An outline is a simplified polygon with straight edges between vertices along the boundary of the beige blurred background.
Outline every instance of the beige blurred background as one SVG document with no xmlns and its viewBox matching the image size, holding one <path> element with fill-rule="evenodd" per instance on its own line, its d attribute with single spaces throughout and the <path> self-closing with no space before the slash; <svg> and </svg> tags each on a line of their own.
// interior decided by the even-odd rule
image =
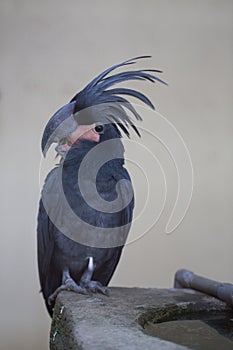
<svg viewBox="0 0 233 350">
<path fill-rule="evenodd" d="M 233 176 L 232 142 L 233 124 L 233 76 L 232 71 L 233 49 L 233 1 L 206 0 L 144 1 L 134 0 L 114 1 L 44 0 L 0 0 L 0 36 L 1 40 L 0 69 L 0 144 L 2 155 L 0 179 L 1 187 L 1 249 L 0 253 L 1 271 L 0 350 L 47 350 L 50 321 L 39 291 L 36 256 L 36 219 L 40 188 L 39 181 L 39 169 L 41 160 L 40 139 L 46 121 L 60 106 L 64 104 L 93 77 L 109 66 L 136 55 L 151 54 L 152 59 L 139 65 L 162 69 L 164 79 L 169 83 L 169 87 L 144 83 L 130 85 L 147 93 L 156 105 L 159 112 L 171 122 L 183 137 L 191 155 L 194 171 L 194 189 L 192 201 L 184 220 L 172 234 L 166 236 L 164 229 L 174 202 L 176 191 L 175 168 L 169 162 L 164 161 L 168 179 L 168 202 L 158 223 L 145 235 L 134 243 L 128 244 L 111 284 L 120 286 L 163 287 L 172 287 L 174 274 L 177 269 L 184 267 L 214 279 L 233 282 L 232 272 L 233 260 L 232 252 L 233 202 L 232 180 Z M 143 185 L 138 187 L 137 172 L 131 174 L 136 185 L 138 206 L 143 200 Z M 166 158 L 165 152 L 158 148 L 152 150 L 157 156 Z M 154 193 L 154 206 L 160 200 Z M 153 216 L 153 208 L 149 208 L 149 213 Z M 156 184 L 158 174 L 153 174 Z M 153 121 L 149 127 L 153 130 Z"/>
</svg>

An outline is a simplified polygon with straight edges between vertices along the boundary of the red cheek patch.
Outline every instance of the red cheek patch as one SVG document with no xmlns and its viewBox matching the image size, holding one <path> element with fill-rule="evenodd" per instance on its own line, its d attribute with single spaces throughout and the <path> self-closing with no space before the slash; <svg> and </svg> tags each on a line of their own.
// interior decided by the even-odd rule
<svg viewBox="0 0 233 350">
<path fill-rule="evenodd" d="M 95 142 L 99 142 L 100 138 L 100 135 L 93 130 L 94 129 L 90 129 L 81 136 L 80 137 L 79 139 L 83 139 Z"/>
</svg>

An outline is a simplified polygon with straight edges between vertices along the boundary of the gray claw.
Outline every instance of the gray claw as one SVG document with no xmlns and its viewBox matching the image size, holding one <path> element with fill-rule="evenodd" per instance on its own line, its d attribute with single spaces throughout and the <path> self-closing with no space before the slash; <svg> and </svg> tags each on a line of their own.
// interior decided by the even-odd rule
<svg viewBox="0 0 233 350">
<path fill-rule="evenodd" d="M 91 280 L 85 283 L 82 283 L 82 285 L 86 290 L 91 292 L 92 293 L 98 293 L 98 292 L 104 295 L 109 296 L 109 292 L 107 287 L 102 285 L 100 282 L 96 281 L 93 281 Z"/>
<path fill-rule="evenodd" d="M 48 304 L 51 305 L 55 300 L 60 291 L 72 291 L 81 294 L 89 294 L 88 290 L 83 286 L 76 284 L 76 282 L 71 278 L 67 278 L 64 283 L 55 290 L 54 293 L 51 294 L 48 299 Z"/>
</svg>

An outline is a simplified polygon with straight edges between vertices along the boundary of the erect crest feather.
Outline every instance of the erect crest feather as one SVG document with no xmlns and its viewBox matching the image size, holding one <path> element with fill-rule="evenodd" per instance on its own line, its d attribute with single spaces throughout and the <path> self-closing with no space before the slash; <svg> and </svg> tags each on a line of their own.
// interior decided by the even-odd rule
<svg viewBox="0 0 233 350">
<path fill-rule="evenodd" d="M 127 112 L 128 110 L 138 120 L 143 120 L 131 102 L 122 95 L 136 98 L 154 110 L 152 102 L 142 93 L 133 89 L 123 87 L 111 88 L 114 85 L 128 81 L 138 80 L 139 81 L 159 82 L 168 85 L 162 80 L 153 74 L 156 73 L 162 73 L 162 71 L 153 69 L 148 69 L 132 70 L 109 75 L 110 73 L 119 68 L 135 64 L 138 60 L 152 57 L 150 56 L 138 56 L 112 66 L 104 71 L 96 77 L 82 90 L 73 97 L 69 104 L 62 108 L 52 116 L 45 128 L 42 140 L 42 150 L 44 154 L 53 142 L 57 142 L 57 137 L 61 138 L 63 126 L 60 124 L 67 119 L 70 119 L 64 132 L 64 136 L 69 133 L 69 126 L 73 130 L 76 124 L 89 124 L 100 121 L 107 122 L 111 122 L 115 124 L 129 137 L 129 126 L 131 126 L 136 133 L 140 135 L 130 116 Z M 59 137 L 56 133 L 56 128 L 59 129 Z M 62 127 L 58 128 L 57 123 Z"/>
</svg>

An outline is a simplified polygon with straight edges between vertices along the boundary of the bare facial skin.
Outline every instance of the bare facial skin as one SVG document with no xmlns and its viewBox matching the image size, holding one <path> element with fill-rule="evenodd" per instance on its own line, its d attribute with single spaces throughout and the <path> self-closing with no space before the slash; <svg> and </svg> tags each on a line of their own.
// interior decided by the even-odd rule
<svg viewBox="0 0 233 350">
<path fill-rule="evenodd" d="M 95 131 L 95 124 L 90 124 L 92 125 L 82 125 L 78 126 L 76 130 L 73 132 L 65 139 L 63 144 L 62 145 L 62 150 L 64 151 L 68 151 L 71 147 L 73 143 L 78 144 L 80 140 L 87 140 L 92 141 L 98 143 L 100 139 L 100 135 Z"/>
<path fill-rule="evenodd" d="M 67 140 L 73 144 L 74 143 L 78 143 L 79 140 L 88 140 L 96 142 L 99 142 L 100 136 L 95 130 L 95 124 L 90 124 L 92 125 L 82 125 L 78 126 L 76 130 L 68 136 Z"/>
</svg>

